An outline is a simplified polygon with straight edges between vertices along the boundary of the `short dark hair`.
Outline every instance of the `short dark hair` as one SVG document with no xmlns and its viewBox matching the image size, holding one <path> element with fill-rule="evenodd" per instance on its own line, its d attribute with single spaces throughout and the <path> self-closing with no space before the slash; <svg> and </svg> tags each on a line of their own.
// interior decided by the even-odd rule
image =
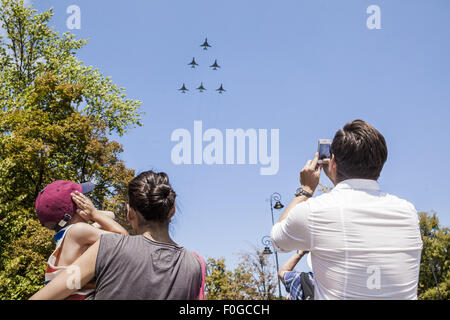
<svg viewBox="0 0 450 320">
<path fill-rule="evenodd" d="M 131 181 L 128 186 L 128 198 L 130 207 L 139 212 L 146 221 L 153 222 L 165 223 L 169 221 L 169 215 L 175 203 L 176 195 L 169 182 L 169 179 L 166 173 L 156 173 L 152 171 L 147 171 L 140 174 Z"/>
<path fill-rule="evenodd" d="M 368 179 L 377 180 L 387 159 L 388 152 L 386 143 L 382 134 L 367 122 L 360 120 L 355 120 L 348 123 L 336 133 L 331 146 L 331 153 L 334 155 L 337 166 L 337 179 L 340 181 L 353 178 Z"/>
</svg>

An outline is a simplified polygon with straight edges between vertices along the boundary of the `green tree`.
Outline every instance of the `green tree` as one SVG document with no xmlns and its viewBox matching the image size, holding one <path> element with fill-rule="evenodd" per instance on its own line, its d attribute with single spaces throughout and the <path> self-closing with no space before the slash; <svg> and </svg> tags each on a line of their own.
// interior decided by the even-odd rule
<svg viewBox="0 0 450 320">
<path fill-rule="evenodd" d="M 277 283 L 276 279 L 277 275 L 277 271 L 270 261 L 270 256 L 266 255 L 255 247 L 253 251 L 240 253 L 240 261 L 237 270 L 243 270 L 240 272 L 247 272 L 252 276 L 247 281 L 247 287 L 252 288 L 250 297 L 254 300 L 272 300 L 277 298 L 275 296 L 277 287 Z"/>
<path fill-rule="evenodd" d="M 207 268 L 207 272 L 205 282 L 206 299 L 211 300 L 227 300 L 231 299 L 236 293 L 233 289 L 233 272 L 226 269 L 225 260 L 224 258 L 219 258 L 217 259 L 209 257 L 206 262 Z"/>
<path fill-rule="evenodd" d="M 34 203 L 36 196 L 45 185 L 59 179 L 69 180 L 78 182 L 93 181 L 97 186 L 91 196 L 97 206 L 115 211 L 121 221 L 125 221 L 123 209 L 126 186 L 135 173 L 128 169 L 120 158 L 122 148 L 120 144 L 109 139 L 109 134 L 114 133 L 121 135 L 140 123 L 140 101 L 127 99 L 123 89 L 119 88 L 95 69 L 83 65 L 75 56 L 77 50 L 86 44 L 86 40 L 75 40 L 73 35 L 67 33 L 60 35 L 48 26 L 53 11 L 38 13 L 31 7 L 25 7 L 22 0 L 2 0 L 0 11 L 0 24 L 5 30 L 7 37 L 0 40 L 0 299 L 20 299 L 27 298 L 42 286 L 46 260 L 54 246 L 51 238 L 52 232 L 42 228 L 36 218 Z"/>
<path fill-rule="evenodd" d="M 423 243 L 423 248 L 421 258 L 420 274 L 419 278 L 418 295 L 419 299 L 425 300 L 432 299 L 441 299 L 448 300 L 450 297 L 450 250 L 449 252 L 450 241 L 449 228 L 440 226 L 436 213 L 429 214 L 425 212 L 419 213 L 420 219 L 420 226 Z M 435 285 L 437 281 L 438 286 Z"/>
<path fill-rule="evenodd" d="M 267 257 L 255 248 L 254 252 L 244 252 L 239 254 L 240 260 L 237 266 L 234 270 L 227 270 L 224 258 L 215 259 L 210 257 L 207 261 L 207 274 L 205 284 L 207 300 L 270 300 L 275 298 L 275 292 L 276 286 L 275 277 L 276 273 L 274 268 Z"/>
<path fill-rule="evenodd" d="M 75 52 L 87 44 L 87 40 L 76 40 L 74 34 L 66 33 L 61 35 L 47 25 L 53 15 L 52 9 L 46 12 L 38 13 L 31 7 L 25 7 L 22 0 L 1 0 L 0 15 L 0 24 L 5 30 L 7 39 L 0 39 L 0 65 L 1 69 L 0 86 L 0 94 L 3 110 L 20 107 L 26 102 L 33 89 L 32 85 L 36 78 L 40 77 L 49 72 L 57 76 L 60 81 L 69 84 L 75 84 L 83 87 L 83 104 L 80 100 L 72 107 L 93 119 L 104 121 L 109 133 L 114 132 L 124 134 L 129 128 L 140 124 L 141 114 L 138 109 L 142 102 L 126 98 L 125 89 L 119 87 L 112 82 L 111 78 L 105 77 L 96 69 L 91 66 L 86 66 L 76 58 Z"/>
</svg>

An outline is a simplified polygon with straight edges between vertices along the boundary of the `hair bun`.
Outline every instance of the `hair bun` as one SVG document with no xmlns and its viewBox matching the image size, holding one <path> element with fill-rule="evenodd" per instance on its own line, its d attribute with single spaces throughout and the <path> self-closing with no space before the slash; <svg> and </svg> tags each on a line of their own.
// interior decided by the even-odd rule
<svg viewBox="0 0 450 320">
<path fill-rule="evenodd" d="M 171 211 L 175 204 L 176 194 L 170 185 L 168 176 L 164 173 L 156 173 L 152 171 L 148 171 L 140 174 L 129 183 L 128 190 L 129 202 L 131 207 L 139 212 L 146 220 L 151 221 L 167 222 Z"/>
<path fill-rule="evenodd" d="M 168 185 L 162 184 L 164 185 L 160 185 L 155 188 L 157 192 L 155 193 L 159 193 L 160 196 L 165 199 L 169 197 L 172 191 L 172 188 Z"/>
</svg>

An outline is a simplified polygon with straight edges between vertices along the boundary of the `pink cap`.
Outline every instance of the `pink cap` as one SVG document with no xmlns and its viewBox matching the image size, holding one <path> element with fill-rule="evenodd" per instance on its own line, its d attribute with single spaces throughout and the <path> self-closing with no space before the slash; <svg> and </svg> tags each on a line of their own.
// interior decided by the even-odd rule
<svg viewBox="0 0 450 320">
<path fill-rule="evenodd" d="M 59 223 L 64 218 L 65 214 L 69 214 L 72 217 L 75 213 L 77 208 L 71 197 L 71 193 L 77 191 L 83 193 L 88 193 L 94 189 L 94 185 L 90 182 L 81 184 L 75 183 L 70 181 L 58 180 L 48 185 L 41 191 L 36 200 L 35 205 L 37 215 L 42 225 L 50 222 Z"/>
</svg>

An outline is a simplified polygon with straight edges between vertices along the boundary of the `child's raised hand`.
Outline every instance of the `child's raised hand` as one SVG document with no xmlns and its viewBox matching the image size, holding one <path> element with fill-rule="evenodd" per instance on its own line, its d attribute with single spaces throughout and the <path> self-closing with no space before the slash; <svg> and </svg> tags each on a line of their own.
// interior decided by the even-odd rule
<svg viewBox="0 0 450 320">
<path fill-rule="evenodd" d="M 91 200 L 83 194 L 77 191 L 74 191 L 76 192 L 71 194 L 72 198 L 72 199 L 77 206 L 78 210 L 77 211 L 83 219 L 87 220 L 94 220 L 94 214 L 95 216 L 97 210 L 96 209 L 93 204 Z"/>
<path fill-rule="evenodd" d="M 76 213 L 80 216 L 87 222 L 89 222 L 91 220 L 89 215 L 88 214 L 87 215 L 85 211 L 78 209 L 77 208 Z"/>
</svg>

